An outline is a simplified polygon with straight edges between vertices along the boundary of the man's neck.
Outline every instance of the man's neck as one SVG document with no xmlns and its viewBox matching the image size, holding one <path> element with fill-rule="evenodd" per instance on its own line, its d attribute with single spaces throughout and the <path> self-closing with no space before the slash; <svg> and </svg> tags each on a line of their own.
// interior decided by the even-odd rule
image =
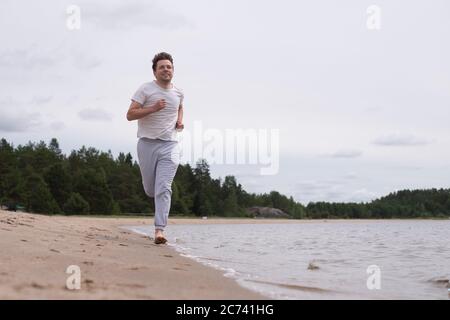
<svg viewBox="0 0 450 320">
<path fill-rule="evenodd" d="M 155 80 L 157 84 L 161 87 L 165 89 L 170 89 L 172 88 L 172 84 L 169 80 L 169 82 L 162 82 L 157 79 Z"/>
</svg>

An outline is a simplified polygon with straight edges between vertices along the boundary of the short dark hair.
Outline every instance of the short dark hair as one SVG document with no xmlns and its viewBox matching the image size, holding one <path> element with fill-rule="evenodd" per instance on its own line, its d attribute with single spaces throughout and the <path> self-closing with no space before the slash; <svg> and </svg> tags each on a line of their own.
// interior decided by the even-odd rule
<svg viewBox="0 0 450 320">
<path fill-rule="evenodd" d="M 172 64 L 173 67 L 173 60 L 172 56 L 168 53 L 164 52 L 160 52 L 155 55 L 152 61 L 153 65 L 152 66 L 153 71 L 156 71 L 156 68 L 158 61 L 163 60 L 169 60 Z"/>
</svg>

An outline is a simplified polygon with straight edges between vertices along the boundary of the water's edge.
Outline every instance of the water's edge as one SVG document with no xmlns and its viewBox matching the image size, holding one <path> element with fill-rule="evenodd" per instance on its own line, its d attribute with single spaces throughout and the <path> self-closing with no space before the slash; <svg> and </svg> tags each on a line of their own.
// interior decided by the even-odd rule
<svg viewBox="0 0 450 320">
<path fill-rule="evenodd" d="M 178 244 L 174 243 L 167 243 L 167 246 L 181 256 L 189 259 L 195 262 L 208 267 L 212 268 L 221 272 L 223 277 L 229 278 L 235 281 L 241 287 L 259 294 L 266 297 L 270 299 L 280 299 L 276 294 L 270 294 L 266 291 L 261 290 L 257 287 L 246 284 L 244 280 L 242 280 L 236 276 L 236 272 L 234 269 L 222 267 L 217 264 L 215 264 L 195 255 L 185 254 L 185 248 Z M 147 233 L 138 229 L 141 226 L 127 226 L 119 226 L 119 228 L 141 235 L 149 237 L 151 236 Z"/>
</svg>

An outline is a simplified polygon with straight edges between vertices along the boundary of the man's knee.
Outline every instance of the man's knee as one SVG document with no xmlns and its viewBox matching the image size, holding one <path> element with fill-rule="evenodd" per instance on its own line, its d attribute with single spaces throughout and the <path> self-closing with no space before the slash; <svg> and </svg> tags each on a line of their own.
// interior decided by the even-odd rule
<svg viewBox="0 0 450 320">
<path fill-rule="evenodd" d="M 149 197 L 154 198 L 152 197 L 156 197 L 155 196 L 153 188 L 149 187 L 145 185 L 143 185 L 145 194 Z"/>
<path fill-rule="evenodd" d="M 170 185 L 164 184 L 159 186 L 158 186 L 155 193 L 156 195 L 154 196 L 159 197 L 166 195 L 170 197 L 172 194 L 172 190 Z"/>
</svg>

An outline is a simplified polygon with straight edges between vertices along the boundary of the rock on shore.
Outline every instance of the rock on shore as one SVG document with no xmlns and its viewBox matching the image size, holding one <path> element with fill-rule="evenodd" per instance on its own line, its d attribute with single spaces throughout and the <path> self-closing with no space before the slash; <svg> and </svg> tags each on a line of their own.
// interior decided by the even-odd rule
<svg viewBox="0 0 450 320">
<path fill-rule="evenodd" d="M 291 216 L 280 209 L 268 207 L 259 207 L 255 206 L 257 207 L 251 207 L 247 209 L 248 212 L 251 217 L 256 218 L 291 218 Z"/>
</svg>

